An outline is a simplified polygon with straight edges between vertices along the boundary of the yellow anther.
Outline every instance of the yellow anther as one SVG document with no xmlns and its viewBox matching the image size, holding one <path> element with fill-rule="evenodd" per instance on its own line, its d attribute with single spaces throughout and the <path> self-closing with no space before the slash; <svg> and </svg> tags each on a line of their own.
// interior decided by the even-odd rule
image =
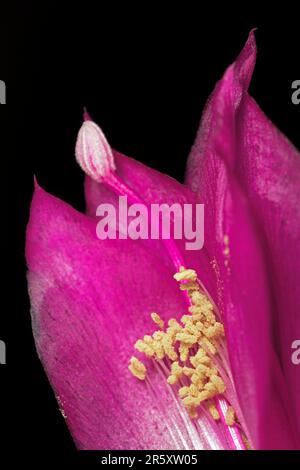
<svg viewBox="0 0 300 470">
<path fill-rule="evenodd" d="M 189 359 L 191 363 L 195 368 L 200 364 L 202 364 L 210 366 L 211 364 L 211 359 L 208 357 L 206 352 L 201 348 L 197 351 L 197 352 L 195 356 L 191 356 Z"/>
<path fill-rule="evenodd" d="M 210 399 L 217 395 L 218 392 L 216 387 L 212 382 L 208 382 L 204 385 L 204 389 L 207 393 Z"/>
<path fill-rule="evenodd" d="M 179 378 L 178 376 L 172 374 L 167 378 L 167 382 L 172 385 L 173 385 L 178 382 Z"/>
<path fill-rule="evenodd" d="M 206 297 L 198 291 L 191 293 L 191 299 L 194 305 L 200 305 L 202 301 L 206 300 Z"/>
<path fill-rule="evenodd" d="M 210 378 L 211 383 L 213 383 L 217 390 L 220 394 L 225 392 L 226 388 L 226 387 L 223 381 L 220 376 L 214 375 L 213 374 Z"/>
<path fill-rule="evenodd" d="M 188 310 L 189 310 L 189 312 L 193 315 L 200 315 L 202 318 L 202 312 L 201 307 L 194 305 L 192 306 L 190 306 Z"/>
<path fill-rule="evenodd" d="M 162 340 L 162 345 L 164 349 L 166 355 L 173 361 L 175 361 L 177 358 L 177 354 L 172 344 L 172 340 L 168 334 L 165 334 Z"/>
<path fill-rule="evenodd" d="M 216 355 L 217 350 L 216 348 L 211 341 L 206 338 L 202 338 L 204 339 L 201 339 L 201 344 L 204 348 L 205 346 L 209 352 L 214 355 L 215 353 Z"/>
<path fill-rule="evenodd" d="M 133 356 L 130 360 L 130 364 L 129 364 L 128 368 L 132 374 L 140 380 L 145 380 L 147 370 L 145 366 L 140 360 Z"/>
<path fill-rule="evenodd" d="M 191 323 L 193 322 L 187 322 L 185 326 L 185 327 L 184 331 L 196 337 L 198 341 L 198 339 L 202 336 L 202 330 L 203 328 L 201 323 L 199 322 Z"/>
<path fill-rule="evenodd" d="M 198 364 L 202 364 L 206 365 L 211 366 L 211 359 L 207 356 L 205 356 L 198 359 Z"/>
<path fill-rule="evenodd" d="M 192 383 L 189 387 L 189 392 L 191 396 L 195 396 L 195 397 L 199 395 L 199 389 L 196 384 Z"/>
<path fill-rule="evenodd" d="M 191 269 L 187 269 L 183 268 L 184 269 L 177 273 L 173 276 L 176 281 L 180 281 L 184 280 L 189 281 L 196 281 L 197 277 L 197 274 L 195 270 Z"/>
<path fill-rule="evenodd" d="M 216 338 L 214 337 L 224 336 L 224 327 L 221 323 L 217 322 L 212 326 L 209 326 L 209 327 L 205 329 L 204 334 L 209 338 Z"/>
<path fill-rule="evenodd" d="M 201 402 L 207 400 L 209 397 L 210 399 L 209 393 L 205 390 L 204 390 L 198 393 L 197 397 L 195 397 L 190 396 L 190 395 L 184 398 L 183 401 L 184 406 L 189 407 L 195 407 L 199 406 Z"/>
<path fill-rule="evenodd" d="M 218 375 L 218 370 L 214 367 L 210 367 L 212 368 L 208 368 L 205 374 L 208 378 L 212 376 L 213 375 Z M 198 370 L 199 365 L 197 368 Z"/>
<path fill-rule="evenodd" d="M 198 331 L 202 333 L 205 331 L 205 327 L 202 321 L 199 321 L 195 323 L 195 326 Z"/>
<path fill-rule="evenodd" d="M 219 420 L 220 418 L 219 412 L 218 411 L 214 403 L 210 402 L 208 406 L 208 409 L 211 415 L 214 420 Z"/>
<path fill-rule="evenodd" d="M 209 367 L 201 363 L 196 365 L 196 370 L 198 374 L 202 374 L 206 376 L 209 376 L 210 369 Z"/>
<path fill-rule="evenodd" d="M 224 336 L 225 334 L 224 327 L 222 323 L 218 322 L 216 322 L 214 326 L 216 330 L 216 336 Z"/>
<path fill-rule="evenodd" d="M 200 359 L 206 357 L 207 357 L 207 353 L 206 352 L 203 348 L 199 348 L 195 356 L 194 357 L 198 358 L 196 359 Z"/>
<path fill-rule="evenodd" d="M 171 366 L 171 375 L 167 378 L 168 383 L 173 384 L 177 383 L 177 382 L 181 377 L 183 374 L 183 369 L 179 364 L 177 361 L 175 362 L 173 362 Z"/>
<path fill-rule="evenodd" d="M 202 390 L 199 394 L 198 396 L 201 401 L 201 402 L 206 400 L 209 399 L 210 395 L 209 397 L 209 392 L 206 390 Z"/>
<path fill-rule="evenodd" d="M 179 347 L 179 352 L 181 361 L 183 362 L 187 361 L 189 353 L 189 346 L 187 344 L 183 343 L 181 343 Z"/>
<path fill-rule="evenodd" d="M 192 303 L 196 306 L 200 308 L 204 311 L 209 310 L 213 310 L 213 306 L 212 304 L 206 295 L 202 293 L 199 290 L 191 293 L 191 297 Z"/>
<path fill-rule="evenodd" d="M 191 386 L 184 386 L 179 389 L 179 396 L 182 398 L 189 396 L 193 397 L 197 397 L 199 395 L 199 391 L 197 387 L 193 384 L 189 385 Z"/>
<path fill-rule="evenodd" d="M 203 314 L 205 317 L 205 319 L 208 324 L 208 326 L 210 325 L 214 325 L 216 321 L 216 317 L 215 316 L 211 311 L 206 311 L 208 312 L 204 312 Z"/>
<path fill-rule="evenodd" d="M 180 324 L 178 323 L 176 319 L 171 318 L 168 322 L 168 326 L 174 329 L 177 329 L 179 332 L 181 328 L 182 328 Z"/>
<path fill-rule="evenodd" d="M 155 331 L 152 336 L 153 341 L 161 341 L 163 338 L 165 334 L 163 331 Z"/>
<path fill-rule="evenodd" d="M 170 319 L 168 322 L 169 327 L 167 328 L 166 333 L 169 337 L 170 337 L 171 341 L 175 341 L 176 334 L 182 330 L 182 326 L 174 319 Z"/>
<path fill-rule="evenodd" d="M 203 377 L 201 374 L 194 373 L 191 378 L 191 382 L 196 386 L 197 386 L 198 390 L 202 389 L 204 384 Z"/>
<path fill-rule="evenodd" d="M 178 361 L 174 362 L 173 362 L 171 366 L 171 370 L 173 374 L 181 374 L 182 376 L 183 371 L 183 367 L 180 366 Z"/>
<path fill-rule="evenodd" d="M 135 343 L 134 348 L 143 353 L 148 357 L 153 357 L 155 353 L 153 347 L 147 344 L 142 340 L 139 340 Z"/>
<path fill-rule="evenodd" d="M 196 369 L 184 366 L 182 370 L 183 370 L 183 374 L 188 377 L 190 377 L 194 374 L 195 370 Z"/>
<path fill-rule="evenodd" d="M 206 310 L 199 306 L 191 306 L 190 308 L 189 306 L 189 311 L 192 315 L 192 318 L 197 317 L 197 320 L 201 321 L 205 321 L 209 323 L 209 325 L 215 325 L 213 324 L 217 321 L 216 320 L 215 316 L 211 310 Z"/>
<path fill-rule="evenodd" d="M 159 341 L 154 341 L 153 346 L 154 351 L 157 359 L 160 360 L 162 360 L 165 356 L 165 352 L 162 343 Z"/>
<path fill-rule="evenodd" d="M 199 287 L 197 283 L 195 282 L 188 282 L 180 284 L 180 290 L 185 291 L 194 291 L 198 289 Z"/>
<path fill-rule="evenodd" d="M 201 401 L 199 397 L 194 397 L 190 395 L 189 395 L 184 398 L 183 397 L 183 402 L 184 406 L 188 407 L 193 406 L 200 406 L 198 405 L 202 402 Z"/>
<path fill-rule="evenodd" d="M 149 335 L 145 335 L 143 339 L 143 342 L 150 346 L 152 346 L 153 342 L 153 338 Z"/>
<path fill-rule="evenodd" d="M 193 323 L 193 317 L 190 315 L 184 315 L 182 316 L 180 321 L 185 325 L 191 323 Z"/>
<path fill-rule="evenodd" d="M 229 426 L 233 426 L 235 422 L 236 418 L 235 417 L 235 412 L 232 406 L 229 406 L 226 412 L 225 420 L 227 425 Z"/>
<path fill-rule="evenodd" d="M 198 322 L 196 321 L 200 321 L 204 318 L 203 317 L 201 313 L 200 314 L 190 315 L 183 315 L 181 319 L 181 322 L 186 325 L 194 324 Z"/>
<path fill-rule="evenodd" d="M 197 343 L 198 339 L 198 337 L 190 334 L 183 331 L 182 333 L 177 333 L 176 338 L 176 340 L 184 343 L 187 345 L 191 345 L 191 346 Z"/>
<path fill-rule="evenodd" d="M 162 331 L 157 331 L 153 333 L 152 337 L 148 336 L 147 335 L 147 340 L 145 335 L 144 340 L 144 342 L 150 346 L 153 350 L 157 359 L 160 360 L 164 358 L 165 354 L 164 349 L 162 345 L 162 340 L 164 336 L 164 332 Z"/>
<path fill-rule="evenodd" d="M 157 313 L 153 312 L 152 314 L 151 312 L 151 317 L 154 322 L 162 329 L 164 328 L 164 322 L 161 318 Z"/>
<path fill-rule="evenodd" d="M 183 398 L 187 396 L 188 394 L 189 396 L 189 388 L 188 386 L 184 386 L 180 388 L 178 393 L 179 393 L 180 398 Z"/>
</svg>

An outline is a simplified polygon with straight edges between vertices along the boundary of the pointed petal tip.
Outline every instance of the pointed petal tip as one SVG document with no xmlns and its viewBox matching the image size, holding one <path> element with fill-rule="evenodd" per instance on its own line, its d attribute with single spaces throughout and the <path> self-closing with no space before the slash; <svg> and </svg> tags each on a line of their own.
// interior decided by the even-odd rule
<svg viewBox="0 0 300 470">
<path fill-rule="evenodd" d="M 247 40 L 244 46 L 236 60 L 233 65 L 234 69 L 235 78 L 242 89 L 247 90 L 249 86 L 255 66 L 257 50 L 255 35 L 255 32 L 257 28 L 253 28 L 250 32 L 248 36 Z"/>
<path fill-rule="evenodd" d="M 254 40 L 255 42 L 255 34 L 254 34 L 258 29 L 258 27 L 253 27 L 250 31 L 248 37 L 248 41 L 251 37 L 251 40 Z"/>
<path fill-rule="evenodd" d="M 40 184 L 38 180 L 36 175 L 33 175 L 33 187 L 34 185 L 33 200 L 35 197 L 35 195 L 39 194 L 43 194 L 42 193 L 52 197 Z"/>
<path fill-rule="evenodd" d="M 255 34 L 258 29 L 258 27 L 253 27 L 250 31 L 246 42 L 244 48 L 248 48 L 248 50 L 256 53 L 257 51 L 256 39 L 256 35 Z"/>
<path fill-rule="evenodd" d="M 39 182 L 36 175 L 34 173 L 33 178 L 33 189 L 34 187 L 33 197 L 34 197 L 36 193 L 42 193 L 42 192 L 46 193 L 46 192 L 39 183 Z"/>
<path fill-rule="evenodd" d="M 88 112 L 86 107 L 84 105 L 83 112 L 83 121 L 92 121 L 92 119 L 89 113 Z"/>
<path fill-rule="evenodd" d="M 112 150 L 99 126 L 90 120 L 85 120 L 80 128 L 77 139 L 75 151 L 76 159 L 83 171 L 93 179 L 98 182 L 109 175 L 113 171 L 115 170 L 115 164 Z"/>
<path fill-rule="evenodd" d="M 39 187 L 39 186 L 36 175 L 34 173 L 33 178 L 34 187 L 35 189 Z"/>
</svg>

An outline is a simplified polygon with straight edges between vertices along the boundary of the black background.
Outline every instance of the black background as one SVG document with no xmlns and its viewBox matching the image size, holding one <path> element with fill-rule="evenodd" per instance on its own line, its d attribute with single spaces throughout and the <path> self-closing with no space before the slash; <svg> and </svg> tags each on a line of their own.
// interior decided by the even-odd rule
<svg viewBox="0 0 300 470">
<path fill-rule="evenodd" d="M 41 454 L 44 460 L 55 454 L 67 462 L 74 448 L 73 444 L 35 351 L 31 331 L 24 256 L 24 231 L 27 223 L 34 175 L 46 190 L 83 210 L 83 175 L 74 159 L 74 148 L 77 132 L 81 124 L 83 105 L 101 126 L 113 147 L 145 163 L 182 181 L 187 156 L 195 135 L 206 99 L 226 68 L 236 57 L 253 27 L 257 27 L 258 60 L 250 91 L 272 121 L 300 148 L 300 107 L 291 103 L 291 82 L 300 78 L 300 39 L 299 24 L 291 24 L 291 18 L 275 23 L 270 17 L 263 21 L 254 15 L 245 19 L 246 6 L 242 4 L 226 17 L 216 6 L 207 14 L 199 2 L 196 8 L 170 3 L 166 10 L 143 3 L 122 5 L 110 2 L 110 9 L 104 2 L 84 3 L 77 10 L 74 5 L 62 10 L 62 4 L 51 3 L 48 7 L 33 8 L 29 2 L 20 4 L 6 22 L 5 15 L 1 17 L 1 44 L 2 78 L 7 82 L 7 105 L 1 107 L 1 116 L 9 125 L 9 133 L 2 124 L 1 141 L 7 140 L 7 150 L 2 155 L 2 209 L 9 215 L 3 231 L 8 237 L 3 245 L 3 256 L 8 258 L 8 268 L 3 268 L 6 303 L 2 310 L 0 338 L 7 342 L 7 366 L 1 366 L 1 392 L 6 392 L 0 407 L 7 411 L 6 425 L 1 427 L 7 445 L 29 452 L 31 456 Z M 298 15 L 293 9 L 291 16 Z"/>
</svg>

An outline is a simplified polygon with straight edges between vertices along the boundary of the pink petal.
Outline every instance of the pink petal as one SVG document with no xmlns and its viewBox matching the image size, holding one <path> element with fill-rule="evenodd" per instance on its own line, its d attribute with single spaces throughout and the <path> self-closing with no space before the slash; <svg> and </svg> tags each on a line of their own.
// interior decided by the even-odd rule
<svg viewBox="0 0 300 470">
<path fill-rule="evenodd" d="M 265 118 L 258 112 L 253 112 L 254 106 L 246 94 L 255 62 L 255 39 L 252 31 L 245 47 L 236 62 L 227 69 L 223 78 L 217 85 L 207 104 L 193 149 L 189 158 L 186 179 L 191 188 L 197 192 L 200 200 L 206 204 L 206 230 L 205 245 L 219 278 L 219 296 L 217 300 L 224 317 L 231 363 L 239 399 L 250 436 L 255 448 L 297 448 L 292 412 L 286 382 L 281 370 L 272 325 L 275 316 L 270 286 L 269 263 L 265 246 L 276 259 L 278 271 L 273 274 L 276 289 L 282 290 L 285 284 L 279 270 L 279 253 L 273 249 L 279 246 L 278 234 L 285 236 L 284 248 L 287 242 L 286 235 L 287 229 L 279 229 L 284 216 L 280 210 L 272 215 L 273 192 L 279 208 L 281 182 L 283 167 L 286 175 L 290 166 L 282 161 L 288 159 L 283 147 L 288 146 L 278 134 L 266 129 Z M 273 152 L 274 159 L 268 162 L 261 159 Z M 275 169 L 277 169 L 277 190 L 274 186 Z M 290 323 L 295 327 L 295 312 Z M 262 194 L 254 196 L 259 186 Z M 280 140 L 280 150 L 274 151 Z M 275 164 L 275 159 L 281 159 L 282 163 Z M 295 187 L 294 194 L 288 195 L 295 201 Z M 275 216 L 275 233 L 272 222 Z M 266 131 L 268 136 L 261 139 Z M 285 338 L 287 329 L 283 327 Z M 249 123 L 249 112 L 252 117 Z M 285 260 L 286 266 L 291 264 Z M 288 293 L 285 289 L 287 302 Z M 271 171 L 266 171 L 270 165 Z M 287 268 L 285 274 L 290 273 Z"/>
<path fill-rule="evenodd" d="M 246 96 L 240 112 L 238 131 L 239 154 L 243 156 L 237 169 L 240 180 L 246 192 L 256 218 L 261 227 L 265 243 L 265 255 L 268 266 L 268 277 L 272 292 L 273 306 L 273 322 L 275 334 L 276 346 L 288 391 L 290 405 L 300 440 L 300 375 L 291 359 L 293 341 L 300 336 L 300 219 L 300 154 L 266 117 L 251 97 Z"/>
<path fill-rule="evenodd" d="M 133 377 L 127 368 L 130 357 L 135 353 L 133 345 L 138 338 L 156 329 L 149 316 L 150 311 L 158 311 L 165 320 L 183 313 L 184 303 L 176 282 L 172 280 L 173 268 L 168 258 L 145 248 L 144 244 L 133 240 L 100 240 L 96 238 L 96 220 L 80 214 L 66 204 L 36 187 L 32 203 L 30 219 L 27 231 L 26 254 L 29 271 L 28 277 L 33 316 L 33 328 L 37 349 L 78 448 L 85 449 L 179 449 L 209 446 L 207 438 L 199 435 L 195 442 L 191 436 L 191 423 L 185 423 L 169 388 L 162 377 L 153 370 L 153 364 L 149 364 L 149 379 L 146 384 Z"/>
<path fill-rule="evenodd" d="M 184 204 L 192 204 L 194 209 L 198 201 L 195 194 L 186 186 L 167 175 L 159 172 L 146 166 L 142 163 L 113 150 L 114 159 L 118 175 L 125 181 L 127 185 L 137 193 L 143 200 L 147 204 L 167 204 L 170 206 L 175 203 L 179 204 L 183 207 Z M 205 247 L 201 250 L 187 250 L 185 245 L 187 240 L 174 240 L 184 258 L 186 266 L 197 270 L 208 289 L 212 291 L 215 287 L 214 278 L 213 274 L 210 269 L 208 256 Z M 118 198 L 110 189 L 106 188 L 104 184 L 99 184 L 90 178 L 86 176 L 85 184 L 86 211 L 89 216 L 94 217 L 99 204 L 104 202 L 114 204 L 117 208 L 118 202 Z M 148 243 L 144 243 L 149 247 L 150 242 L 150 249 L 155 249 L 157 253 L 161 253 L 164 249 L 161 241 L 152 240 Z"/>
</svg>

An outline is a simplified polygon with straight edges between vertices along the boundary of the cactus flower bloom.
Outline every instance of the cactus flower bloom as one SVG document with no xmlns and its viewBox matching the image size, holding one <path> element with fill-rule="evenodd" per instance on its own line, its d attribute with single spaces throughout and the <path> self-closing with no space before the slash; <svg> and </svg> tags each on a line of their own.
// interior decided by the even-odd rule
<svg viewBox="0 0 300 470">
<path fill-rule="evenodd" d="M 86 174 L 85 187 L 87 213 L 83 214 L 35 185 L 26 240 L 26 252 L 33 329 L 37 350 L 78 449 L 241 449 L 297 449 L 300 445 L 300 375 L 291 359 L 291 345 L 300 329 L 300 157 L 299 153 L 266 117 L 247 92 L 257 55 L 253 31 L 242 52 L 217 84 L 207 104 L 188 160 L 185 185 L 111 149 L 99 127 L 86 115 L 76 143 L 76 158 Z M 110 203 L 116 207 L 119 196 L 127 196 L 132 203 L 205 204 L 205 240 L 203 250 L 187 251 L 184 240 L 99 239 L 96 235 L 96 211 L 100 202 Z"/>
</svg>

